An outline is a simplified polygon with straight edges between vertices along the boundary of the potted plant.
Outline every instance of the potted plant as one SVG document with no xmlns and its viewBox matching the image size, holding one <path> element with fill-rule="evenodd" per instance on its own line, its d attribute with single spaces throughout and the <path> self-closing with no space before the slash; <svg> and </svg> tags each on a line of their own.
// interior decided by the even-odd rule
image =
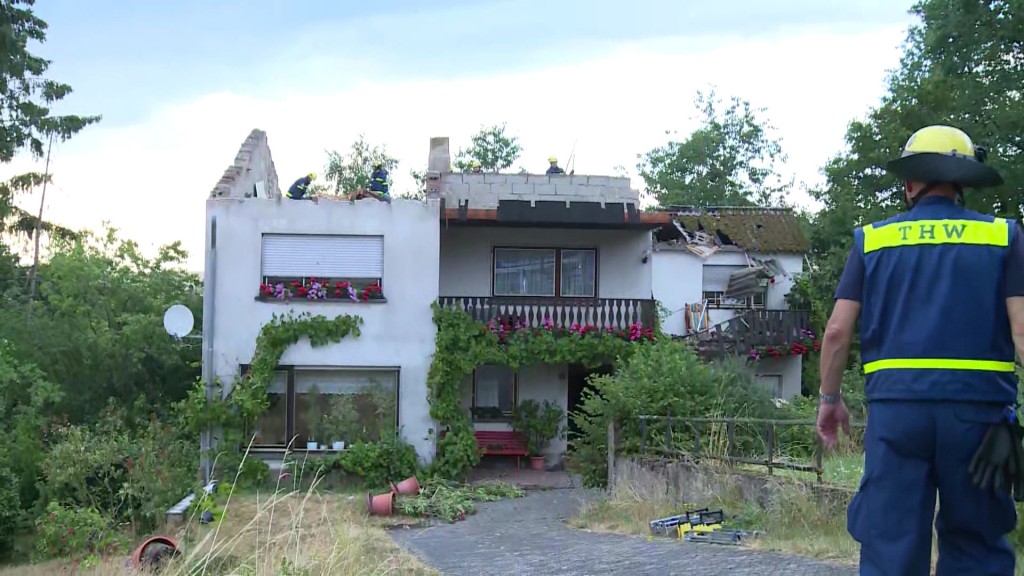
<svg viewBox="0 0 1024 576">
<path fill-rule="evenodd" d="M 307 393 L 306 403 L 307 403 L 306 417 L 309 427 L 309 434 L 306 445 L 307 450 L 318 450 L 317 436 L 322 422 L 322 413 L 319 403 L 320 392 L 318 387 L 314 384 Z"/>
<path fill-rule="evenodd" d="M 339 394 L 331 397 L 329 404 L 329 412 L 324 416 L 325 424 L 325 439 L 330 438 L 332 450 L 339 451 L 344 449 L 346 442 L 351 443 L 355 438 L 355 430 L 358 424 L 359 416 L 351 395 L 347 394 Z"/>
<path fill-rule="evenodd" d="M 518 405 L 513 416 L 513 428 L 524 435 L 526 439 L 526 446 L 531 458 L 531 467 L 535 470 L 543 470 L 545 462 L 544 452 L 551 440 L 558 436 L 562 433 L 562 421 L 565 415 L 560 407 L 549 401 L 544 401 L 542 405 L 535 400 L 530 399 L 522 402 Z"/>
</svg>

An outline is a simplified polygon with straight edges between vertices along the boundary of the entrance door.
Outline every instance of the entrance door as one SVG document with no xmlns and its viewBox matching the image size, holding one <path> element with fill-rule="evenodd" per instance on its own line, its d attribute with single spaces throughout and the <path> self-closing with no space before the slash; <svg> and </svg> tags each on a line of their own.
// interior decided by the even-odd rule
<svg viewBox="0 0 1024 576">
<path fill-rule="evenodd" d="M 589 370 L 584 366 L 580 364 L 571 364 L 568 366 L 567 381 L 568 394 L 567 403 L 568 411 L 570 414 L 578 410 L 581 404 L 584 389 L 592 386 L 586 380 L 592 375 L 610 375 L 613 371 L 613 367 L 609 364 L 593 370 Z M 570 440 L 578 434 L 579 429 L 572 417 L 569 414 L 567 423 L 568 439 Z"/>
</svg>

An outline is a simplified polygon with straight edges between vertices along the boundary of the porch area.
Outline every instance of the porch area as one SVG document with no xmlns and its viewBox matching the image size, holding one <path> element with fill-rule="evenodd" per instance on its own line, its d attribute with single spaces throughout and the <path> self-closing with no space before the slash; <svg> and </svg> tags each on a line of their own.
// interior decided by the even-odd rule
<svg viewBox="0 0 1024 576">
<path fill-rule="evenodd" d="M 471 416 L 478 445 L 484 456 L 470 477 L 474 480 L 502 478 L 514 478 L 516 482 L 547 487 L 567 487 L 568 477 L 564 473 L 568 445 L 567 436 L 576 429 L 568 414 L 578 408 L 589 376 L 611 373 L 610 365 L 594 371 L 576 364 L 531 364 L 514 369 L 508 366 L 480 365 L 461 385 L 462 408 Z M 559 417 L 557 430 L 537 434 L 526 409 L 517 422 L 517 413 L 524 404 L 535 401 L 539 416 L 536 420 L 544 420 L 543 413 L 546 409 L 557 411 Z M 544 456 L 543 470 L 531 470 L 530 456 Z M 557 476 L 544 476 L 550 472 L 558 472 Z"/>
<path fill-rule="evenodd" d="M 646 299 L 586 298 L 512 297 L 442 296 L 438 300 L 440 306 L 465 311 L 477 321 L 485 323 L 495 320 L 506 324 L 532 328 L 552 327 L 569 329 L 573 327 L 592 326 L 603 329 L 625 330 L 632 325 L 640 323 L 645 327 L 653 327 L 656 320 L 656 301 Z"/>
</svg>

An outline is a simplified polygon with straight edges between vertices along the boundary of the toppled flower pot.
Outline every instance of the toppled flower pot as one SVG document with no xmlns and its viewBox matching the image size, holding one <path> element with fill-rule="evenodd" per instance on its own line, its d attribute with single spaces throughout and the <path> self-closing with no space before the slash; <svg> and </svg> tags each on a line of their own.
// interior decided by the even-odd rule
<svg viewBox="0 0 1024 576">
<path fill-rule="evenodd" d="M 148 539 L 138 546 L 129 558 L 128 564 L 130 569 L 139 569 L 156 570 L 163 567 L 172 559 L 180 555 L 177 544 L 172 538 L 161 536 L 157 536 Z"/>
<path fill-rule="evenodd" d="M 370 515 L 385 516 L 391 516 L 395 497 L 395 492 L 390 491 L 386 493 L 374 496 L 368 492 L 367 499 L 368 510 Z"/>
<path fill-rule="evenodd" d="M 390 484 L 392 492 L 401 495 L 416 495 L 420 493 L 421 488 L 415 476 L 410 476 L 410 477 L 396 484 L 392 482 Z"/>
</svg>

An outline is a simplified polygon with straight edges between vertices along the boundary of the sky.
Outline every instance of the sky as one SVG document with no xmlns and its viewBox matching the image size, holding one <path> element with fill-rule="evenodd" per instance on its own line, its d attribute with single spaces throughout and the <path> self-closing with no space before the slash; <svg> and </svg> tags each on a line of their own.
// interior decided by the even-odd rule
<svg viewBox="0 0 1024 576">
<path fill-rule="evenodd" d="M 425 167 L 431 136 L 449 136 L 453 155 L 481 126 L 505 123 L 525 148 L 518 164 L 540 172 L 551 154 L 566 159 L 574 149 L 576 174 L 612 174 L 622 165 L 642 189 L 635 167 L 638 154 L 685 136 L 696 127 L 695 94 L 713 88 L 722 97 L 738 96 L 761 108 L 788 156 L 783 173 L 796 179 L 792 201 L 813 208 L 804 188 L 821 182 L 820 167 L 843 148 L 848 122 L 865 116 L 884 94 L 887 73 L 899 64 L 911 0 L 788 0 L 780 4 L 748 0 L 701 2 L 693 0 L 516 0 L 307 0 L 300 2 L 261 0 L 177 0 L 173 2 L 124 2 L 120 0 L 37 0 L 35 10 L 49 25 L 47 42 L 34 50 L 53 62 L 46 76 L 70 84 L 75 91 L 56 110 L 61 113 L 102 114 L 103 120 L 54 148 L 50 163 L 54 184 L 47 189 L 44 217 L 69 227 L 98 229 L 106 221 L 148 250 L 179 239 L 190 253 L 189 269 L 202 270 L 205 200 L 253 127 L 266 130 L 282 188 L 309 171 L 322 172 L 328 150 L 346 151 L 360 133 L 401 161 L 393 174 L 395 192 L 414 187 L 408 171 Z M 0 179 L 30 169 L 42 170 L 42 160 L 23 156 L 0 168 Z M 37 193 L 18 197 L 19 206 L 36 212 L 40 200 Z"/>
</svg>

